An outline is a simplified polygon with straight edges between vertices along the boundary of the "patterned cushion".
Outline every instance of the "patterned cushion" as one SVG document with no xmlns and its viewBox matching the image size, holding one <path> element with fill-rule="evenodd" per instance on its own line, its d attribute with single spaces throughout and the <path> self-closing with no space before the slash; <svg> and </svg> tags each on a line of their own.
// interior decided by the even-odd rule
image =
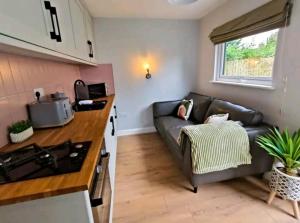
<svg viewBox="0 0 300 223">
<path fill-rule="evenodd" d="M 182 100 L 182 101 L 178 109 L 177 116 L 182 119 L 187 120 L 188 120 L 189 117 L 191 113 L 193 105 L 193 101 L 192 99 L 190 100 Z"/>
</svg>

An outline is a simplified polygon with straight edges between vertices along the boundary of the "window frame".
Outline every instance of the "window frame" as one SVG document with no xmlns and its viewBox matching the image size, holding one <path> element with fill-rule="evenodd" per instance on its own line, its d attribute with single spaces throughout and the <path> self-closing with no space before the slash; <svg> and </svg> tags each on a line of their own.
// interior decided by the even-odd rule
<svg viewBox="0 0 300 223">
<path fill-rule="evenodd" d="M 225 54 L 225 44 L 227 43 L 223 43 L 215 45 L 215 54 L 214 73 L 214 77 L 212 82 L 215 83 L 234 84 L 232 85 L 248 86 L 246 85 L 253 86 L 264 87 L 273 89 L 274 75 L 274 69 L 277 59 L 277 54 L 279 46 L 280 40 L 280 35 L 281 29 L 279 29 L 278 32 L 277 44 L 275 52 L 274 61 L 272 69 L 272 77 L 269 78 L 265 77 L 256 77 L 234 76 L 228 76 L 226 77 L 222 74 L 224 74 Z"/>
</svg>

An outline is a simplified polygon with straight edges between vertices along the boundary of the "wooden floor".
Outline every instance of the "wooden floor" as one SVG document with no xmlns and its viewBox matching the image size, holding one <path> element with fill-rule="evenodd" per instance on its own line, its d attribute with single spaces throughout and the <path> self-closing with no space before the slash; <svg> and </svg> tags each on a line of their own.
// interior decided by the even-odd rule
<svg viewBox="0 0 300 223">
<path fill-rule="evenodd" d="M 166 223 L 211 223 L 215 222 L 236 223 L 256 223 L 260 222 L 267 223 L 281 223 L 298 222 L 292 217 L 293 211 L 289 202 L 275 198 L 271 206 L 268 206 L 265 201 L 269 194 L 242 179 L 238 179 L 224 182 L 208 184 L 201 186 L 196 194 L 190 191 L 191 187 L 178 168 L 172 158 L 170 153 L 161 139 L 157 134 L 144 134 L 146 135 L 119 137 L 118 144 L 116 186 L 116 191 L 113 223 L 145 223 L 159 222 Z"/>
</svg>

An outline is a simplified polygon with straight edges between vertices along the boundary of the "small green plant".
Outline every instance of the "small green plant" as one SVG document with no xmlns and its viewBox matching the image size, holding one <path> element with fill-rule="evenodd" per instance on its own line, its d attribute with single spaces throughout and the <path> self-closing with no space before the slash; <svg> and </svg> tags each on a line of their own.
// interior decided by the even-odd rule
<svg viewBox="0 0 300 223">
<path fill-rule="evenodd" d="M 29 120 L 21 120 L 23 121 L 19 121 L 14 123 L 10 126 L 8 128 L 9 133 L 17 134 L 18 133 L 22 132 L 26 130 L 32 126 Z"/>
<path fill-rule="evenodd" d="M 292 134 L 289 133 L 287 129 L 281 133 L 278 129 L 274 128 L 270 133 L 264 136 L 258 137 L 257 142 L 260 146 L 264 149 L 272 156 L 276 158 L 283 163 L 288 174 L 292 174 L 297 173 L 297 170 L 300 166 L 300 129 Z"/>
</svg>

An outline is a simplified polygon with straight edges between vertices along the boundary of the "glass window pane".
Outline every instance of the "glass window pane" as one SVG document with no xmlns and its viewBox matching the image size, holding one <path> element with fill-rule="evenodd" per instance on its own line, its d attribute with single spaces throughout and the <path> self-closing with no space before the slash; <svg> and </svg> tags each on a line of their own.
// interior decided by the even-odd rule
<svg viewBox="0 0 300 223">
<path fill-rule="evenodd" d="M 271 79 L 272 77 L 273 66 L 277 47 L 278 29 L 266 32 L 231 41 L 225 43 L 223 73 L 220 75 L 225 78 L 232 78 L 259 79 Z"/>
</svg>

